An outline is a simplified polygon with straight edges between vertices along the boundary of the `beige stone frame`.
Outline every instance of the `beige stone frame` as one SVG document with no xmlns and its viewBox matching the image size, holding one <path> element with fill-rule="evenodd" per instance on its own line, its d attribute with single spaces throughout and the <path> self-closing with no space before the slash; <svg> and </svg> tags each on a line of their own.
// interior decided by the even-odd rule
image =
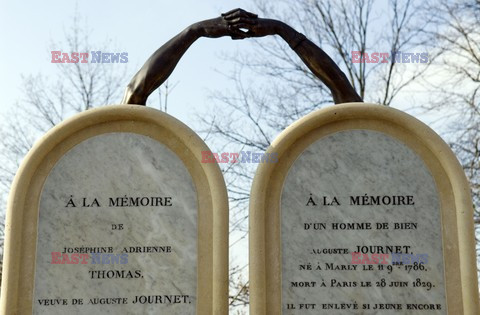
<svg viewBox="0 0 480 315">
<path fill-rule="evenodd" d="M 221 171 L 216 163 L 201 163 L 201 151 L 210 151 L 205 143 L 189 128 L 181 122 L 165 113 L 144 106 L 128 105 L 114 105 L 89 110 L 63 122 L 48 132 L 33 148 L 26 157 L 15 178 L 9 198 L 5 231 L 6 233 L 0 307 L 0 314 L 31 314 L 34 285 L 38 214 L 41 190 L 46 179 L 56 162 L 69 150 L 82 141 L 101 134 L 115 132 L 129 132 L 147 136 L 161 142 L 174 152 L 183 162 L 191 175 L 196 189 L 198 202 L 197 277 L 197 298 L 196 313 L 200 315 L 224 315 L 228 313 L 228 202 L 226 188 Z"/>
<path fill-rule="evenodd" d="M 249 230 L 250 284 L 250 315 L 282 314 L 282 269 L 280 199 L 286 175 L 297 157 L 313 142 L 334 132 L 353 129 L 365 129 L 383 132 L 401 141 L 420 156 L 432 174 L 440 196 L 442 229 L 445 270 L 446 297 L 448 314 L 480 314 L 479 305 L 473 222 L 473 210 L 469 184 L 462 168 L 449 146 L 430 128 L 418 120 L 400 111 L 382 105 L 359 103 L 347 103 L 333 106 L 316 111 L 295 122 L 279 135 L 268 149 L 266 153 L 278 153 L 279 163 L 267 163 L 259 165 L 253 183 L 250 202 Z"/>
</svg>

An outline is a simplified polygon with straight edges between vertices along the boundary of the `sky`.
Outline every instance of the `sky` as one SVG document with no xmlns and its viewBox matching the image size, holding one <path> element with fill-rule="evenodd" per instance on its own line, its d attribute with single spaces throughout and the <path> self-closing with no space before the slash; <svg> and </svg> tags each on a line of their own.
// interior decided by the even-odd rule
<svg viewBox="0 0 480 315">
<path fill-rule="evenodd" d="M 119 52 L 128 52 L 128 64 L 112 64 L 112 67 L 128 68 L 125 85 L 134 74 L 154 51 L 190 24 L 206 19 L 217 17 L 222 13 L 237 7 L 255 11 L 250 0 L 243 0 L 232 2 L 214 0 L 198 1 L 192 0 L 170 1 L 139 0 L 134 2 L 126 1 L 119 2 L 110 0 L 100 1 L 85 0 L 81 1 L 14 1 L 0 0 L 0 39 L 6 48 L 0 50 L 0 90 L 2 97 L 0 104 L 0 114 L 5 113 L 25 96 L 22 91 L 22 76 L 41 74 L 54 79 L 56 67 L 51 61 L 51 49 L 66 51 L 67 47 L 51 46 L 52 42 L 62 41 L 66 32 L 72 25 L 73 17 L 77 11 L 81 18 L 80 25 L 90 29 L 90 42 L 102 45 L 108 37 Z M 168 99 L 168 113 L 191 126 L 197 121 L 196 114 L 209 107 L 210 97 L 215 91 L 233 89 L 233 83 L 226 79 L 225 74 L 233 71 L 234 63 L 221 57 L 249 50 L 253 47 L 252 39 L 234 41 L 227 37 L 216 39 L 200 38 L 187 51 L 168 80 L 174 87 Z M 403 102 L 394 102 L 394 107 L 410 111 L 409 98 L 404 98 Z M 406 89 L 405 95 L 417 93 L 416 86 L 412 85 Z M 429 117 L 416 117 L 428 123 Z"/>
<path fill-rule="evenodd" d="M 238 1 L 234 3 L 222 1 L 197 1 L 193 0 L 171 1 L 138 0 L 134 2 L 109 0 L 103 1 L 12 1 L 0 0 L 0 38 L 4 48 L 0 50 L 0 90 L 3 97 L 0 106 L 0 113 L 4 113 L 22 97 L 22 76 L 41 74 L 47 76 L 55 74 L 55 64 L 51 63 L 50 43 L 62 40 L 66 31 L 71 25 L 76 9 L 82 18 L 80 25 L 85 25 L 92 31 L 90 37 L 92 43 L 103 43 L 106 38 L 111 39 L 120 52 L 128 52 L 128 64 L 111 64 L 117 67 L 128 67 L 127 76 L 131 77 L 155 50 L 190 24 L 206 19 L 217 17 L 222 13 L 237 7 L 248 9 L 249 1 Z M 169 113 L 182 121 L 187 122 L 192 119 L 195 108 L 206 105 L 210 91 L 219 88 L 228 88 L 229 84 L 222 73 L 228 72 L 232 64 L 222 59 L 221 55 L 232 53 L 240 49 L 247 50 L 250 44 L 243 41 L 234 41 L 229 38 L 211 39 L 201 38 L 191 46 L 179 63 L 169 80 L 176 85 L 169 98 Z M 57 50 L 65 51 L 68 47 L 56 47 Z"/>
</svg>

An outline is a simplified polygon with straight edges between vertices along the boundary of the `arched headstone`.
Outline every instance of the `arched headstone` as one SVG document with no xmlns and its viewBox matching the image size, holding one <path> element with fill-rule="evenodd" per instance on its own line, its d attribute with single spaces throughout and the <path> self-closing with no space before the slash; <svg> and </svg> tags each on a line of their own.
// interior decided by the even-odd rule
<svg viewBox="0 0 480 315">
<path fill-rule="evenodd" d="M 226 189 L 220 169 L 216 163 L 201 163 L 201 152 L 208 150 L 204 142 L 189 128 L 169 115 L 143 106 L 117 105 L 93 109 L 77 115 L 55 127 L 40 140 L 25 159 L 15 179 L 9 201 L 6 228 L 7 232 L 1 300 L 2 314 L 59 314 L 76 313 L 105 314 L 109 313 L 150 314 L 226 314 L 228 310 L 228 209 Z"/>
<path fill-rule="evenodd" d="M 410 314 L 418 312 L 441 314 L 479 314 L 473 227 L 472 201 L 469 186 L 461 166 L 447 144 L 427 126 L 409 115 L 387 107 L 371 104 L 351 103 L 334 106 L 311 113 L 288 127 L 272 144 L 266 153 L 277 153 L 279 163 L 264 163 L 259 166 L 253 183 L 250 207 L 250 297 L 252 315 L 283 314 L 367 314 L 383 313 Z"/>
</svg>

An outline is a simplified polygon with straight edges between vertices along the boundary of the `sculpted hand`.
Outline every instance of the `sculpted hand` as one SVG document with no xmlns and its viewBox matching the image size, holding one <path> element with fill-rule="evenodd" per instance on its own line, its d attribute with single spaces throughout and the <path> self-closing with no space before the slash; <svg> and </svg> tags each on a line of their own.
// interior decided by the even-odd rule
<svg viewBox="0 0 480 315">
<path fill-rule="evenodd" d="M 229 36 L 233 39 L 242 39 L 248 37 L 247 33 L 241 30 L 243 25 L 250 25 L 255 22 L 257 15 L 248 12 L 241 9 L 235 9 L 221 15 L 221 17 L 216 18 L 199 22 L 194 26 L 201 32 L 201 36 L 213 38 L 216 38 L 224 36 Z"/>
<path fill-rule="evenodd" d="M 230 35 L 232 39 L 242 39 L 248 37 L 248 32 L 249 28 L 256 24 L 258 16 L 255 14 L 238 8 L 225 13 L 221 15 L 227 23 L 229 29 L 231 33 Z"/>
<path fill-rule="evenodd" d="M 278 34 L 278 29 L 281 23 L 280 21 L 275 20 L 258 18 L 256 14 L 251 13 L 241 9 L 236 9 L 223 14 L 222 15 L 225 19 L 233 30 L 238 30 L 242 32 L 241 36 L 246 37 L 261 37 L 265 36 Z"/>
</svg>

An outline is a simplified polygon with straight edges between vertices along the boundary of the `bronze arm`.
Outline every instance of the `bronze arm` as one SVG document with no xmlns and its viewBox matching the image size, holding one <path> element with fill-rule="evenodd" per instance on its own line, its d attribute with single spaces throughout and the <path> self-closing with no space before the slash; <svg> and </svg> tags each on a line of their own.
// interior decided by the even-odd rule
<svg viewBox="0 0 480 315">
<path fill-rule="evenodd" d="M 335 103 L 358 102 L 363 101 L 353 88 L 345 75 L 328 55 L 319 47 L 288 25 L 278 20 L 257 18 L 257 15 L 240 9 L 236 9 L 221 15 L 221 17 L 196 23 L 188 27 L 157 50 L 147 61 L 131 80 L 126 89 L 122 103 L 145 105 L 148 96 L 167 79 L 180 59 L 191 44 L 201 37 L 217 38 L 223 36 L 229 36 L 233 39 L 241 39 L 249 37 L 261 37 L 269 35 L 279 35 L 284 39 L 313 73 L 330 89 Z"/>
</svg>

